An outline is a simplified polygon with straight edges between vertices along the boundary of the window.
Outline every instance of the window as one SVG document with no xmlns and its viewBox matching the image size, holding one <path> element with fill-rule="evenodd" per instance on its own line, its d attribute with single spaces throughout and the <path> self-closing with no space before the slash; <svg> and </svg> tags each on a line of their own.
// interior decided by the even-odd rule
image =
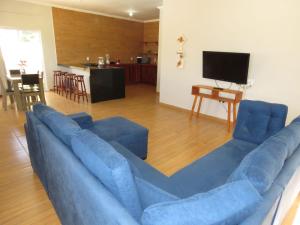
<svg viewBox="0 0 300 225">
<path fill-rule="evenodd" d="M 10 29 L 0 29 L 0 45 L 7 70 L 16 69 L 25 70 L 26 73 L 37 73 L 37 71 L 44 71 L 43 48 L 42 50 L 41 33 L 38 31 L 18 30 Z"/>
</svg>

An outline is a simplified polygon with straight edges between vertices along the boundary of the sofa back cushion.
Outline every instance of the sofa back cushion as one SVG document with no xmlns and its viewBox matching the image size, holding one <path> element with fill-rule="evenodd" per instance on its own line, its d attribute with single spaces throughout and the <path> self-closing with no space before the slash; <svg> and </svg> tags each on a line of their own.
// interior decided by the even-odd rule
<svg viewBox="0 0 300 225">
<path fill-rule="evenodd" d="M 175 200 L 180 199 L 173 193 L 177 188 L 177 186 L 173 184 L 169 178 L 143 160 L 138 157 L 129 150 L 122 145 L 117 142 L 113 141 L 110 143 L 115 150 L 127 159 L 131 168 L 132 173 L 134 177 L 141 204 L 143 209 L 144 209 L 153 204 L 161 202 Z"/>
<path fill-rule="evenodd" d="M 249 180 L 252 185 L 257 189 L 259 193 L 264 194 L 271 186 L 273 182 L 281 170 L 288 155 L 288 149 L 286 144 L 276 137 L 271 137 L 258 147 L 247 155 L 242 161 L 238 167 L 231 175 L 228 179 L 228 183 L 229 182 L 240 180 Z"/>
<path fill-rule="evenodd" d="M 296 118 L 293 122 L 283 129 L 273 136 L 276 137 L 276 138 L 287 146 L 288 156 L 286 157 L 290 157 L 294 152 L 296 150 L 300 143 L 300 121 Z"/>
<path fill-rule="evenodd" d="M 137 187 L 143 209 L 147 208 L 151 205 L 156 204 L 162 202 L 172 201 L 175 200 L 179 200 L 179 197 L 178 197 L 173 194 L 168 192 L 160 187 L 155 185 L 155 184 L 148 181 L 140 177 L 135 176 L 135 179 Z"/>
<path fill-rule="evenodd" d="M 41 121 L 42 119 L 42 117 L 49 113 L 56 112 L 57 112 L 56 110 L 46 105 L 41 103 L 38 103 L 33 106 L 33 111 L 36 117 L 37 116 Z"/>
<path fill-rule="evenodd" d="M 274 135 L 268 139 L 245 157 L 239 166 L 232 174 L 227 181 L 231 181 L 243 179 L 248 179 L 261 194 L 265 193 L 271 186 L 281 170 L 284 164 L 286 159 L 290 157 L 298 147 L 300 144 L 300 123 L 298 120 L 294 120 L 293 122 Z"/>
<path fill-rule="evenodd" d="M 72 148 L 75 154 L 92 174 L 98 178 L 104 185 L 131 214 L 134 218 L 139 220 L 142 213 L 141 206 L 134 179 L 127 161 L 124 157 L 114 150 L 112 146 L 98 136 L 87 130 L 81 130 L 72 140 Z"/>
<path fill-rule="evenodd" d="M 68 146 L 71 146 L 71 141 L 72 137 L 78 133 L 81 129 L 80 127 L 75 121 L 61 113 L 56 111 L 53 109 L 45 105 L 41 104 L 37 104 L 33 106 L 33 112 L 54 134 L 56 136 L 63 142 Z"/>
<path fill-rule="evenodd" d="M 233 224 L 238 224 L 253 212 L 262 198 L 253 186 L 248 181 L 237 181 L 239 182 L 228 183 L 206 193 L 201 193 L 185 199 L 174 201 L 172 201 L 156 204 L 149 207 L 144 211 L 142 218 L 142 225 L 180 225 L 193 224 L 210 225 Z"/>
<path fill-rule="evenodd" d="M 233 135 L 234 138 L 246 141 L 257 144 L 260 144 L 269 137 L 277 132 L 282 129 L 285 125 L 286 118 L 287 114 L 287 106 L 280 104 L 276 104 L 258 101 L 243 100 L 240 105 L 238 115 L 236 127 Z"/>
<path fill-rule="evenodd" d="M 296 122 L 300 123 L 300 116 L 296 117 L 292 122 L 292 123 Z"/>
</svg>

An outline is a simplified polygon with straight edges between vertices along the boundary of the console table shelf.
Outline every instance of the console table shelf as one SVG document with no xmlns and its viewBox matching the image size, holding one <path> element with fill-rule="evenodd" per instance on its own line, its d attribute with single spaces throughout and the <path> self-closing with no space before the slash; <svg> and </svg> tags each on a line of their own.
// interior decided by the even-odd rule
<svg viewBox="0 0 300 225">
<path fill-rule="evenodd" d="M 241 100 L 243 95 L 242 91 L 227 89 L 223 89 L 210 86 L 202 85 L 195 85 L 193 86 L 192 87 L 192 95 L 194 95 L 194 100 L 193 105 L 191 110 L 190 119 L 194 115 L 194 111 L 197 104 L 198 99 L 199 97 L 199 101 L 197 111 L 197 116 L 199 116 L 203 99 L 204 98 L 215 100 L 228 104 L 227 115 L 228 132 L 232 131 L 231 130 L 231 109 L 233 105 L 233 122 L 235 125 L 236 121 L 237 113 L 236 108 L 238 103 L 239 104 Z M 222 94 L 228 94 L 232 95 L 232 97 L 222 96 Z M 211 93 L 205 93 L 202 91 L 209 92 Z"/>
</svg>

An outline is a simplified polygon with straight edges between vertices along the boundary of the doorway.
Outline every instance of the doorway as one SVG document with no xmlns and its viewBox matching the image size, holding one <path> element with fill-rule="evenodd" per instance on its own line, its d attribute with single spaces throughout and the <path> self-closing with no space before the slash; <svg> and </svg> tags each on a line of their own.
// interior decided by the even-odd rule
<svg viewBox="0 0 300 225">
<path fill-rule="evenodd" d="M 3 57 L 7 70 L 7 74 L 9 74 L 9 70 L 20 70 L 25 73 L 30 74 L 34 74 L 38 72 L 44 71 L 44 65 L 43 50 L 41 36 L 41 32 L 39 31 L 22 30 L 12 29 L 0 29 L 0 47 L 2 51 Z"/>
</svg>

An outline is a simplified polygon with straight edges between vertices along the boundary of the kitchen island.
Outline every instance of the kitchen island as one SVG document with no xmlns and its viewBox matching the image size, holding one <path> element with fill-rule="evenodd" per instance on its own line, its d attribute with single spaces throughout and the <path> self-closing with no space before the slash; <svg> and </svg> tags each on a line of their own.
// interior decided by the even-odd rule
<svg viewBox="0 0 300 225">
<path fill-rule="evenodd" d="M 64 72 L 72 73 L 78 75 L 83 75 L 86 86 L 86 90 L 88 94 L 90 94 L 92 103 L 96 103 L 96 102 L 109 100 L 123 98 L 125 97 L 125 81 L 124 68 L 120 67 L 106 66 L 100 68 L 96 67 L 91 67 L 80 65 L 65 65 L 59 64 L 59 69 Z"/>
</svg>

